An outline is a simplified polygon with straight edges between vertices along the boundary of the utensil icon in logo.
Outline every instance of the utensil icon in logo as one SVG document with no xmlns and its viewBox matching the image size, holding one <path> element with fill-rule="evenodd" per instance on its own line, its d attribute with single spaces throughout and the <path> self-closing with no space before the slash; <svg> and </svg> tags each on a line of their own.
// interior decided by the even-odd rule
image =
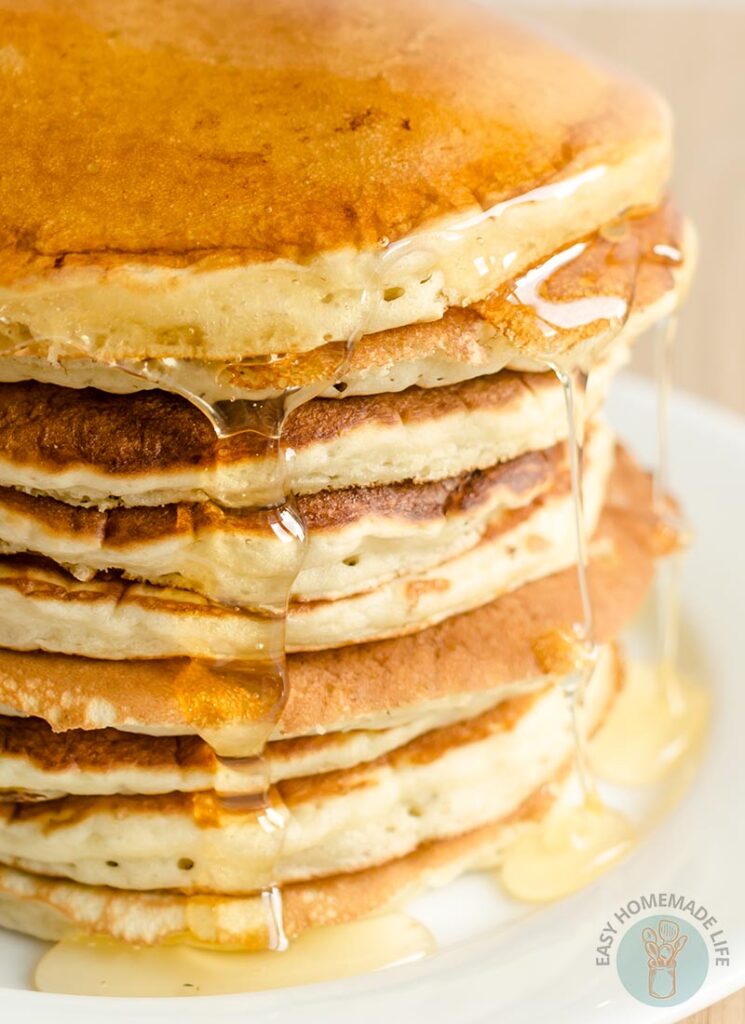
<svg viewBox="0 0 745 1024">
<path fill-rule="evenodd" d="M 641 938 L 648 956 L 649 978 L 649 995 L 656 999 L 670 999 L 676 994 L 676 970 L 678 954 L 688 942 L 687 935 L 681 935 L 679 926 L 674 920 L 660 919 L 656 930 L 650 927 L 644 928 Z"/>
</svg>

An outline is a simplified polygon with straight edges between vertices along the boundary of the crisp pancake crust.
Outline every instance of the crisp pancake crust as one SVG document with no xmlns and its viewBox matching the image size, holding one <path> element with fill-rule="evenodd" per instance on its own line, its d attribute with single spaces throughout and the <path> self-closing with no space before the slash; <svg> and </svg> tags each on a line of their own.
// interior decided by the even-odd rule
<svg viewBox="0 0 745 1024">
<path fill-rule="evenodd" d="M 116 6 L 101 0 L 50 0 L 21 6 L 8 0 L 0 6 L 0 33 L 4 42 L 0 102 L 7 151 L 0 192 L 0 297 L 7 319 L 28 337 L 51 342 L 70 341 L 106 357 L 144 358 L 162 355 L 203 358 L 301 350 L 348 337 L 360 319 L 359 296 L 371 284 L 382 300 L 364 314 L 368 332 L 441 316 L 445 308 L 483 298 L 504 278 L 632 207 L 656 204 L 668 173 L 669 120 L 657 97 L 644 87 L 507 21 L 485 6 L 420 0 L 405 5 L 367 0 L 288 0 L 247 4 L 234 0 L 190 0 L 166 11 L 156 0 Z M 421 244 L 418 256 L 391 254 L 391 243 L 425 227 L 443 228 L 500 201 L 504 207 L 485 227 L 472 224 L 457 238 L 437 236 L 433 258 Z M 495 258 L 485 274 L 473 261 L 486 252 Z M 518 251 L 513 267 L 503 257 Z"/>
<path fill-rule="evenodd" d="M 195 736 L 154 736 L 124 732 L 116 729 L 82 730 L 55 733 L 43 719 L 0 715 L 0 800 L 50 800 L 69 793 L 84 796 L 123 793 L 151 794 L 212 789 L 219 784 L 225 790 L 262 793 L 268 783 L 352 767 L 383 755 L 430 730 L 478 715 L 510 697 L 544 687 L 548 682 L 544 676 L 477 694 L 457 695 L 437 708 L 425 708 L 417 715 L 413 709 L 410 719 L 387 727 L 332 732 L 269 742 L 263 751 L 261 764 L 252 775 L 243 764 L 234 774 L 225 763 L 221 763 L 207 743 Z"/>
</svg>

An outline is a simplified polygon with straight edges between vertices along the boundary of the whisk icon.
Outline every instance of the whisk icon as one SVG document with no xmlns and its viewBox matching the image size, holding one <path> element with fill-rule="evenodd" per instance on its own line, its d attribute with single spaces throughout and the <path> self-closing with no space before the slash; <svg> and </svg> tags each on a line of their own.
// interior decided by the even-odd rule
<svg viewBox="0 0 745 1024">
<path fill-rule="evenodd" d="M 650 927 L 644 928 L 641 938 L 648 956 L 649 978 L 649 995 L 656 999 L 668 999 L 676 995 L 676 968 L 678 955 L 688 941 L 686 934 L 681 935 L 679 925 L 674 921 L 660 918 L 656 930 Z"/>
</svg>

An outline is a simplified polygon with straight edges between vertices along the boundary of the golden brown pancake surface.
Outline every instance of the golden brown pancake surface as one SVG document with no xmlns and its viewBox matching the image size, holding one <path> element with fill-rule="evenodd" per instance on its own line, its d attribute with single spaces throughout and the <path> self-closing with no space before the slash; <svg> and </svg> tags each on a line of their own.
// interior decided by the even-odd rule
<svg viewBox="0 0 745 1024">
<path fill-rule="evenodd" d="M 487 8 L 452 3 L 395 5 L 364 0 L 283 0 L 269 4 L 246 4 L 237 0 L 194 0 L 167 8 L 153 0 L 118 6 L 99 0 L 47 0 L 43 3 L 1 4 L 0 30 L 4 43 L 2 116 L 7 144 L 0 199 L 4 275 L 91 263 L 110 265 L 133 256 L 163 264 L 300 257 L 345 245 L 375 245 L 381 237 L 397 238 L 423 222 L 451 211 L 513 197 L 587 167 L 615 163 L 667 131 L 657 101 L 646 89 L 500 18 Z"/>
</svg>

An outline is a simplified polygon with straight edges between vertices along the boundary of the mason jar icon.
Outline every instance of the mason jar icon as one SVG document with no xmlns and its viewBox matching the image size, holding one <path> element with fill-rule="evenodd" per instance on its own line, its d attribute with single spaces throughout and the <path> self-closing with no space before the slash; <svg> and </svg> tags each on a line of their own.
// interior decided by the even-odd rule
<svg viewBox="0 0 745 1024">
<path fill-rule="evenodd" d="M 650 960 L 649 979 L 649 994 L 655 998 L 660 999 L 665 999 L 670 998 L 676 994 L 676 965 L 668 966 L 659 966 Z"/>
<path fill-rule="evenodd" d="M 672 998 L 676 993 L 676 979 L 677 957 L 687 941 L 687 935 L 681 935 L 679 926 L 675 921 L 660 919 L 657 930 L 647 927 L 642 932 L 642 941 L 647 954 L 649 971 L 648 992 L 651 997 L 662 1000 Z"/>
</svg>

